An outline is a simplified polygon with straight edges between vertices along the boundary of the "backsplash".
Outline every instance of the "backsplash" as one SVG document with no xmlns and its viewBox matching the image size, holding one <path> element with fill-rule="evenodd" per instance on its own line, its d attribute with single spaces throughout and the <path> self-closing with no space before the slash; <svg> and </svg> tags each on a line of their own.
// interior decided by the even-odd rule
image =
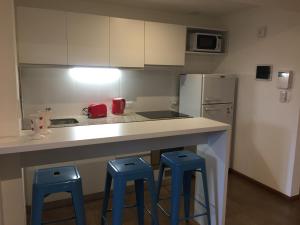
<svg viewBox="0 0 300 225">
<path fill-rule="evenodd" d="M 77 115 L 81 113 L 82 108 L 91 103 L 106 103 L 110 109 L 111 99 L 115 97 L 124 97 L 128 102 L 126 110 L 142 111 L 145 110 L 162 110 L 176 107 L 178 93 L 179 77 L 180 71 L 175 68 L 169 68 L 121 69 L 104 70 L 99 68 L 87 68 L 45 67 L 27 66 L 20 68 L 20 81 L 23 117 L 27 117 L 31 114 L 46 107 L 51 107 L 54 117 Z"/>
</svg>

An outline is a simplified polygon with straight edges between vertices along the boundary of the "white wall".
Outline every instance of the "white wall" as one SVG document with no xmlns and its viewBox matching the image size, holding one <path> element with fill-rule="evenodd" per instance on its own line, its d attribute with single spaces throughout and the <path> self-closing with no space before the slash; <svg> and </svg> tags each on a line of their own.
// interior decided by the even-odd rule
<svg viewBox="0 0 300 225">
<path fill-rule="evenodd" d="M 17 90 L 18 84 L 17 85 L 16 55 L 15 32 L 15 24 L 14 13 L 13 0 L 1 0 L 0 5 L 0 72 L 0 101 L 1 105 L 0 110 L 0 136 L 13 136 L 18 134 L 19 130 L 19 103 Z"/>
<path fill-rule="evenodd" d="M 261 8 L 249 10 L 230 15 L 222 19 L 229 30 L 229 47 L 228 54 L 216 70 L 220 72 L 226 72 L 238 74 L 239 78 L 239 85 L 237 107 L 235 149 L 233 165 L 234 169 L 291 197 L 299 193 L 299 181 L 300 175 L 299 166 L 294 171 L 294 166 L 300 163 L 299 159 L 295 163 L 296 150 L 300 150 L 297 144 L 300 97 L 300 80 L 299 76 L 300 68 L 300 46 L 299 42 L 300 30 L 300 13 Z M 276 75 L 278 71 L 283 69 L 293 70 L 295 74 L 292 88 L 289 94 L 290 101 L 286 103 L 279 103 L 279 91 L 276 86 Z M 255 81 L 255 69 L 257 64 L 273 64 L 273 81 Z M 257 29 L 262 26 L 268 26 L 267 38 L 257 38 Z"/>
</svg>

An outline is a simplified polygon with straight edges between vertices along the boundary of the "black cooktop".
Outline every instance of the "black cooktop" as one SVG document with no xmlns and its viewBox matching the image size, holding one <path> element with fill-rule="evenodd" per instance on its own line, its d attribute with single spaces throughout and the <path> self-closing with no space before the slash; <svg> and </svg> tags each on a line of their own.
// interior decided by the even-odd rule
<svg viewBox="0 0 300 225">
<path fill-rule="evenodd" d="M 137 114 L 150 119 L 163 119 L 180 118 L 188 118 L 192 117 L 184 114 L 169 110 L 170 111 L 166 110 L 167 111 L 152 111 L 140 112 L 136 112 L 136 114 Z"/>
</svg>

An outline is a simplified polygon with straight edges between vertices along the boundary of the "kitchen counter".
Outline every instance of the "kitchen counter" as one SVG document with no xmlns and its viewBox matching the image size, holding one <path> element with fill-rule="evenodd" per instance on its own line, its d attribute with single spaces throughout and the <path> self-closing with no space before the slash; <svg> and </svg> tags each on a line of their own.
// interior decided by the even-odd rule
<svg viewBox="0 0 300 225">
<path fill-rule="evenodd" d="M 43 150 L 54 148 L 60 148 L 85 145 L 90 144 L 96 144 L 132 140 L 160 137 L 174 135 L 179 135 L 195 133 L 208 132 L 226 130 L 230 128 L 229 125 L 219 122 L 199 117 L 200 118 L 195 118 L 160 120 L 139 122 L 106 124 L 83 126 L 78 126 L 55 128 L 51 129 L 51 133 L 41 140 L 31 140 L 32 131 L 22 131 L 20 137 L 12 138 L 0 138 L 0 154 L 15 153 L 32 151 Z"/>
<path fill-rule="evenodd" d="M 133 112 L 128 112 L 121 115 L 116 115 L 110 114 L 106 117 L 100 118 L 91 119 L 84 115 L 77 115 L 61 116 L 57 116 L 50 118 L 53 119 L 60 119 L 71 118 L 75 119 L 79 122 L 75 124 L 52 125 L 51 124 L 51 128 L 71 127 L 76 126 L 96 125 L 101 124 L 125 123 L 132 122 L 138 122 L 151 120 L 151 119 L 144 117 Z M 31 130 L 30 119 L 23 119 L 23 125 L 22 125 L 24 130 Z"/>
<path fill-rule="evenodd" d="M 138 122 L 144 121 L 151 120 L 147 118 L 139 115 L 133 112 L 128 112 L 130 113 L 125 113 L 121 115 L 115 115 L 111 114 L 107 116 L 109 117 L 90 119 L 86 117 L 88 116 L 82 116 L 74 117 L 79 120 L 79 125 L 88 125 L 107 124 L 119 123 Z"/>
<path fill-rule="evenodd" d="M 151 120 L 147 118 L 139 115 L 133 112 L 129 112 L 121 115 L 116 115 L 110 114 L 106 117 L 100 118 L 88 118 L 87 116 L 83 115 L 71 115 L 67 117 L 76 119 L 80 123 L 75 124 L 71 124 L 67 125 L 68 124 L 63 125 L 59 125 L 55 126 L 56 125 L 51 125 L 52 128 L 59 127 L 81 126 L 91 125 L 108 124 L 119 123 L 138 122 Z M 55 117 L 54 119 L 67 118 L 65 117 Z"/>
<path fill-rule="evenodd" d="M 56 128 L 51 129 L 52 133 L 45 138 L 40 140 L 31 140 L 32 131 L 23 131 L 19 137 L 4 138 L 0 138 L 0 225 L 26 225 L 26 213 L 24 193 L 24 177 L 23 168 L 42 165 L 80 160 L 85 159 L 92 159 L 98 157 L 116 157 L 123 154 L 131 154 L 145 152 L 152 150 L 162 149 L 193 145 L 197 145 L 197 154 L 201 155 L 206 161 L 206 166 L 208 177 L 211 215 L 212 219 L 211 225 L 225 225 L 225 221 L 227 186 L 231 132 L 231 127 L 226 124 L 203 118 L 187 118 L 183 119 L 176 119 L 149 121 L 140 122 L 107 124 L 83 126 Z M 196 180 L 195 195 L 197 199 L 201 199 L 202 193 L 198 180 L 201 179 L 200 175 L 196 175 Z M 202 213 L 202 208 L 195 204 L 195 213 Z M 202 225 L 208 224 L 203 218 L 198 218 L 197 221 Z M 96 180 L 97 176 L 106 171 L 92 171 L 95 175 Z"/>
</svg>

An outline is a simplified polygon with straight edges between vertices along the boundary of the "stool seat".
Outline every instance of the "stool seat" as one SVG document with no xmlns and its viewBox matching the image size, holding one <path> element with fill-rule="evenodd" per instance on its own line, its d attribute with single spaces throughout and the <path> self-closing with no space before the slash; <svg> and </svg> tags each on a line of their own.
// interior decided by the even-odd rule
<svg viewBox="0 0 300 225">
<path fill-rule="evenodd" d="M 112 160 L 108 162 L 108 170 L 111 174 L 113 176 L 121 176 L 136 175 L 140 174 L 142 175 L 145 173 L 153 172 L 151 167 L 144 159 L 140 158 L 123 158 L 125 159 Z"/>
<path fill-rule="evenodd" d="M 203 158 L 196 154 L 192 152 L 188 151 L 175 151 L 173 152 L 163 153 L 161 156 L 161 160 L 163 161 L 171 167 L 172 166 L 179 166 L 184 169 L 186 168 L 184 167 L 188 167 L 187 170 L 190 167 L 196 168 L 205 163 L 205 161 Z"/>
<path fill-rule="evenodd" d="M 34 180 L 34 184 L 38 185 L 57 184 L 57 183 L 75 181 L 81 178 L 76 168 L 71 166 L 65 166 L 63 167 L 49 168 L 43 169 L 39 169 L 35 174 Z"/>
<path fill-rule="evenodd" d="M 85 217 L 83 197 L 82 188 L 81 178 L 78 171 L 76 167 L 72 166 L 63 166 L 65 167 L 60 167 L 41 169 L 37 170 L 34 175 L 32 193 L 32 208 L 31 225 L 40 225 L 52 222 L 42 222 L 43 204 L 44 198 L 53 193 L 66 192 L 71 193 L 72 199 L 75 215 L 76 225 L 85 225 Z"/>
</svg>

